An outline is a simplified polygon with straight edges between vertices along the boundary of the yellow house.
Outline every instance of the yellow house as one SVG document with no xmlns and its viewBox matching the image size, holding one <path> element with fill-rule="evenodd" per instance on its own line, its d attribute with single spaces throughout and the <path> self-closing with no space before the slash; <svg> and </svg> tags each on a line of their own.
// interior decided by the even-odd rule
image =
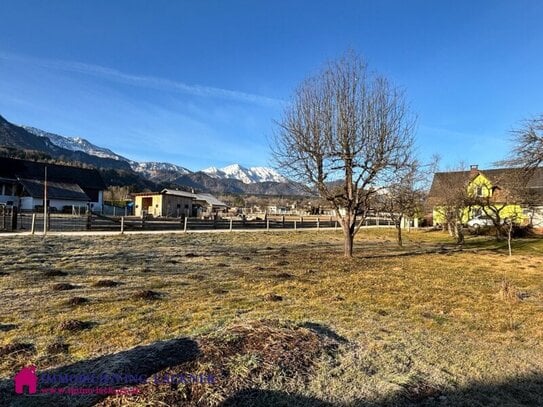
<svg viewBox="0 0 543 407">
<path fill-rule="evenodd" d="M 166 189 L 159 192 L 139 193 L 135 195 L 135 216 L 171 217 L 185 217 L 192 216 L 193 207 L 193 203 L 195 195 L 190 192 L 176 190 Z"/>
<path fill-rule="evenodd" d="M 472 165 L 469 171 L 441 172 L 435 174 L 429 194 L 428 202 L 432 208 L 433 224 L 446 224 L 446 213 L 449 208 L 462 206 L 461 222 L 465 223 L 473 217 L 487 213 L 494 214 L 498 212 L 500 219 L 513 219 L 517 223 L 531 223 L 535 226 L 540 223 L 543 227 L 543 168 L 537 170 L 525 184 L 520 182 L 523 175 L 522 170 L 513 168 L 479 170 L 478 165 Z"/>
</svg>

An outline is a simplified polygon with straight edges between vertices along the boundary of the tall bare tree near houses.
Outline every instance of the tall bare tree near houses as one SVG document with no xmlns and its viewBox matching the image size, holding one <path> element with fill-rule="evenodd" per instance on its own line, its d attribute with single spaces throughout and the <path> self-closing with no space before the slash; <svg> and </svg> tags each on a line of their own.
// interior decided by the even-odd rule
<svg viewBox="0 0 543 407">
<path fill-rule="evenodd" d="M 376 206 L 380 212 L 386 213 L 392 220 L 396 228 L 397 242 L 400 247 L 403 246 L 402 230 L 406 222 L 410 222 L 424 212 L 424 207 L 428 191 L 429 183 L 437 165 L 437 157 L 432 163 L 424 165 L 420 163 L 417 159 L 412 158 L 404 168 L 397 172 L 395 179 L 390 183 L 385 191 L 376 198 Z"/>
<path fill-rule="evenodd" d="M 414 116 L 409 111 L 403 91 L 394 86 L 385 78 L 371 73 L 363 59 L 351 51 L 337 60 L 329 62 L 320 73 L 305 80 L 298 88 L 279 122 L 273 145 L 275 159 L 280 169 L 289 177 L 305 185 L 330 203 L 338 215 L 345 239 L 344 252 L 345 257 L 352 257 L 354 237 L 371 209 L 371 202 L 377 193 L 393 181 L 397 172 L 408 165 L 413 147 Z"/>
<path fill-rule="evenodd" d="M 524 121 L 521 127 L 513 131 L 513 147 L 509 158 L 498 163 L 502 165 L 522 168 L 526 171 L 528 176 L 538 167 L 543 165 L 543 113 L 538 117 Z"/>
</svg>

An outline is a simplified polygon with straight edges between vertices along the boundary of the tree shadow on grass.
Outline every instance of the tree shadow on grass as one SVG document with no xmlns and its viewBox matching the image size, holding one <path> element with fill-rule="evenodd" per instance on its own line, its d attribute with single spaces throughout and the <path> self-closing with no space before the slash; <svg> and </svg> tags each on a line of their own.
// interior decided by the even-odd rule
<svg viewBox="0 0 543 407">
<path fill-rule="evenodd" d="M 245 389 L 233 395 L 222 403 L 220 407 L 232 407 L 236 406 L 245 407 L 310 407 L 379 407 L 450 406 L 498 407 L 507 406 L 543 406 L 543 374 L 533 374 L 524 376 L 515 377 L 503 382 L 497 383 L 475 382 L 468 386 L 455 389 L 440 390 L 433 387 L 426 387 L 415 384 L 416 391 L 408 387 L 403 390 L 384 399 L 378 400 L 357 400 L 347 403 L 335 403 L 308 396 L 288 393 L 280 391 L 257 389 Z M 346 388 L 350 386 L 346 383 Z"/>
<path fill-rule="evenodd" d="M 91 406 L 103 399 L 105 395 L 95 394 L 70 396 L 62 394 L 43 394 L 39 391 L 44 388 L 89 388 L 102 387 L 124 388 L 137 385 L 136 381 L 149 378 L 154 374 L 168 367 L 178 365 L 195 359 L 199 353 L 198 345 L 194 340 L 184 338 L 157 342 L 150 345 L 140 346 L 121 352 L 107 355 L 44 371 L 37 372 L 39 378 L 37 393 L 21 395 L 15 393 L 13 379 L 0 380 L 0 406 L 71 406 L 76 407 Z M 74 377 L 78 375 L 85 375 L 98 378 L 98 382 L 90 384 L 75 380 L 71 383 L 58 383 L 61 377 Z M 104 375 L 118 378 L 105 382 L 99 380 Z M 57 378 L 52 380 L 43 379 L 47 376 Z M 125 375 L 123 379 L 115 375 Z M 126 377 L 131 374 L 131 378 Z"/>
</svg>

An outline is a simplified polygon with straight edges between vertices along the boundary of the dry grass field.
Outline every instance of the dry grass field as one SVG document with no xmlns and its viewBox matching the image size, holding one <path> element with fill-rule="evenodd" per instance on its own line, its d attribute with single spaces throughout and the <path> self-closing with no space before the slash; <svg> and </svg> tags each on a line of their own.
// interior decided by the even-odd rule
<svg viewBox="0 0 543 407">
<path fill-rule="evenodd" d="M 166 385 L 142 384 L 140 395 L 109 397 L 101 405 L 321 405 L 325 406 L 408 405 L 543 405 L 543 239 L 515 240 L 512 257 L 507 257 L 505 245 L 486 237 L 469 237 L 462 251 L 457 249 L 445 233 L 417 231 L 405 234 L 406 244 L 402 250 L 395 245 L 393 229 L 362 230 L 356 240 L 354 260 L 342 259 L 342 235 L 332 231 L 308 232 L 135 235 L 102 237 L 5 237 L 0 240 L 0 375 L 5 385 L 21 367 L 33 363 L 41 371 L 169 339 L 185 337 L 195 342 L 197 356 L 176 366 L 160 366 L 160 370 L 212 373 L 217 376 L 215 384 Z M 74 395 L 69 405 L 86 404 Z M 142 370 L 150 362 L 141 359 Z"/>
</svg>

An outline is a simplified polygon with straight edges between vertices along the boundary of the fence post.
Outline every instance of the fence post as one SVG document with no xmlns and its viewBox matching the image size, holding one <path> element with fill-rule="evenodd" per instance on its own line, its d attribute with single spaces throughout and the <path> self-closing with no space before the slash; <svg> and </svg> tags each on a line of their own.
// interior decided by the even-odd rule
<svg viewBox="0 0 543 407">
<path fill-rule="evenodd" d="M 31 233 L 33 236 L 35 233 L 35 227 L 36 215 L 34 212 L 32 215 Z"/>
<path fill-rule="evenodd" d="M 269 231 L 269 219 L 267 219 L 266 222 L 266 230 Z"/>
<path fill-rule="evenodd" d="M 294 220 L 294 230 L 297 230 L 297 222 L 298 221 Z"/>
<path fill-rule="evenodd" d="M 86 228 L 87 230 L 91 230 L 92 224 L 92 214 L 89 212 L 88 216 L 87 214 Z"/>
<path fill-rule="evenodd" d="M 121 219 L 121 234 L 124 234 L 124 216 L 122 216 Z"/>
<path fill-rule="evenodd" d="M 337 230 L 338 223 L 337 220 L 335 221 L 334 230 Z"/>
<path fill-rule="evenodd" d="M 303 218 L 301 215 L 300 220 L 300 226 L 303 227 Z"/>
<path fill-rule="evenodd" d="M 379 217 L 376 217 L 376 226 L 379 226 Z"/>
<path fill-rule="evenodd" d="M 284 229 L 285 225 L 285 215 L 283 215 L 282 218 L 282 226 Z"/>
<path fill-rule="evenodd" d="M 187 230 L 187 227 L 188 217 L 185 217 L 184 220 L 184 226 L 183 230 L 186 234 Z"/>
<path fill-rule="evenodd" d="M 320 230 L 320 219 L 321 218 L 317 217 L 317 230 Z"/>
<path fill-rule="evenodd" d="M 234 219 L 230 218 L 229 230 L 232 231 L 233 229 L 233 220 Z"/>
</svg>

